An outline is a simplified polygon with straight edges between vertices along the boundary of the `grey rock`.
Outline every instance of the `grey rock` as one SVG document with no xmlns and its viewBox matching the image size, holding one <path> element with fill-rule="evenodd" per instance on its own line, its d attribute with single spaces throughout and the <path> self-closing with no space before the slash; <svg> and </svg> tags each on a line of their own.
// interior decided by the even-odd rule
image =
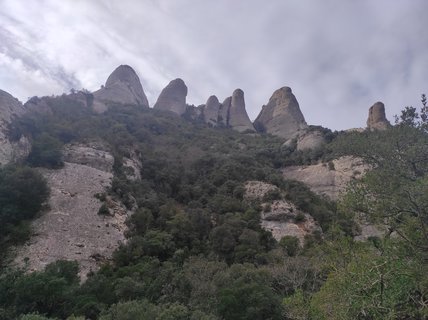
<svg viewBox="0 0 428 320">
<path fill-rule="evenodd" d="M 158 98 L 154 106 L 154 109 L 164 110 L 173 112 L 179 115 L 185 114 L 186 110 L 186 98 L 188 90 L 183 80 L 178 78 L 172 81 L 163 89 Z"/>
<path fill-rule="evenodd" d="M 31 146 L 28 139 L 26 137 L 22 137 L 17 141 L 10 141 L 8 135 L 8 125 L 17 117 L 24 114 L 25 110 L 21 102 L 5 91 L 0 90 L 0 165 L 6 164 L 12 161 L 16 161 L 21 159 L 28 155 Z"/>
<path fill-rule="evenodd" d="M 391 126 L 389 121 L 386 119 L 385 108 L 384 104 L 381 102 L 377 102 L 372 106 L 370 107 L 369 112 L 367 123 L 367 128 L 370 130 L 385 130 Z"/>
<path fill-rule="evenodd" d="M 229 113 L 231 105 L 232 99 L 232 97 L 227 97 L 223 102 L 220 107 L 218 117 L 218 122 L 223 126 L 228 126 L 229 118 Z"/>
<path fill-rule="evenodd" d="M 312 150 L 316 150 L 320 148 L 326 144 L 326 141 L 323 135 L 320 131 L 316 130 L 317 131 L 309 131 L 302 134 L 297 138 L 297 150 L 302 151 L 311 149 Z"/>
<path fill-rule="evenodd" d="M 254 122 L 255 128 L 260 132 L 266 132 L 278 136 L 287 140 L 294 137 L 298 131 L 305 129 L 308 127 L 297 101 L 292 91 L 289 87 L 282 87 L 274 92 L 267 105 L 263 106 L 260 113 Z"/>
<path fill-rule="evenodd" d="M 245 104 L 244 93 L 241 89 L 236 89 L 233 93 L 230 108 L 228 114 L 229 115 L 228 120 L 228 126 L 237 131 L 242 132 L 249 130 L 255 131 L 250 119 L 249 118 L 245 108 Z"/>
<path fill-rule="evenodd" d="M 108 78 L 104 87 L 93 93 L 94 99 L 94 103 L 93 107 L 95 111 L 102 112 L 106 110 L 109 104 L 122 104 L 143 106 L 148 108 L 149 104 L 138 76 L 134 70 L 129 65 L 118 66 Z"/>
<path fill-rule="evenodd" d="M 219 102 L 218 98 L 214 95 L 213 95 L 208 98 L 208 99 L 203 109 L 204 117 L 205 122 L 215 126 L 218 124 L 219 113 L 221 105 Z"/>
</svg>

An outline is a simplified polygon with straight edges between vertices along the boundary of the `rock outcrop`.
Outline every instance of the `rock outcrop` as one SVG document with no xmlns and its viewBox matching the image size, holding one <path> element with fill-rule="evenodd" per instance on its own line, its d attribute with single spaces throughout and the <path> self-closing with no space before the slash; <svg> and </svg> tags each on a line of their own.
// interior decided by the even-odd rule
<svg viewBox="0 0 428 320">
<path fill-rule="evenodd" d="M 321 131 L 315 130 L 313 131 L 309 131 L 305 132 L 298 136 L 297 141 L 297 150 L 302 151 L 311 149 L 312 150 L 316 150 L 320 148 L 326 144 L 326 140 L 324 136 Z"/>
<path fill-rule="evenodd" d="M 261 181 L 248 181 L 245 185 L 245 191 L 244 198 L 248 201 L 260 201 L 263 211 L 261 214 L 261 227 L 266 230 L 271 232 L 274 238 L 278 241 L 285 236 L 292 236 L 297 238 L 302 246 L 304 245 L 305 236 L 317 232 L 321 232 L 321 228 L 317 225 L 312 216 L 297 209 L 295 205 L 278 197 L 280 199 L 270 200 L 269 193 L 279 193 L 279 189 L 275 186 Z"/>
<path fill-rule="evenodd" d="M 211 96 L 208 100 L 204 108 L 204 121 L 214 126 L 220 126 L 229 127 L 237 131 L 242 132 L 249 130 L 254 132 L 254 128 L 250 120 L 246 111 L 245 105 L 244 92 L 240 89 L 236 89 L 231 97 L 226 98 L 222 104 L 220 104 L 216 96 Z"/>
<path fill-rule="evenodd" d="M 83 280 L 89 271 L 96 271 L 101 263 L 111 258 L 113 252 L 125 238 L 124 233 L 126 229 L 125 220 L 130 213 L 120 202 L 116 201 L 105 194 L 107 188 L 111 187 L 113 158 L 110 152 L 101 143 L 91 143 L 87 144 L 77 144 L 66 146 L 64 152 L 65 168 L 55 170 L 45 169 L 39 169 L 46 179 L 51 190 L 49 200 L 49 210 L 40 217 L 32 222 L 34 234 L 25 246 L 17 248 L 14 265 L 27 265 L 30 271 L 42 270 L 46 265 L 59 259 L 72 260 L 78 261 L 80 269 L 80 276 Z M 101 215 L 97 213 L 103 203 L 108 207 L 109 214 Z"/>
<path fill-rule="evenodd" d="M 26 137 L 22 136 L 16 141 L 11 141 L 8 136 L 8 127 L 12 120 L 25 112 L 23 105 L 15 98 L 7 92 L 0 90 L 0 165 L 6 164 L 12 161 L 18 160 L 27 156 L 31 149 L 31 145 L 29 141 Z"/>
<path fill-rule="evenodd" d="M 369 112 L 367 123 L 367 129 L 372 130 L 385 130 L 391 126 L 389 121 L 386 119 L 385 108 L 384 104 L 381 102 L 377 102 L 372 106 L 370 107 Z"/>
<path fill-rule="evenodd" d="M 228 114 L 228 121 L 227 125 L 233 129 L 239 132 L 243 132 L 249 130 L 254 130 L 252 123 L 249 118 L 245 108 L 244 92 L 240 89 L 236 89 L 233 93 L 230 108 Z"/>
<path fill-rule="evenodd" d="M 177 79 L 173 80 L 163 89 L 158 98 L 154 106 L 154 109 L 164 110 L 173 112 L 179 115 L 185 114 L 186 110 L 186 98 L 188 91 L 187 87 L 182 79 Z"/>
<path fill-rule="evenodd" d="M 102 112 L 106 110 L 109 104 L 138 105 L 149 108 L 149 104 L 140 81 L 135 71 L 129 65 L 119 65 L 108 78 L 104 86 L 93 94 L 94 98 L 93 105 L 94 110 L 98 112 Z"/>
<path fill-rule="evenodd" d="M 221 105 L 219 102 L 218 98 L 214 95 L 213 95 L 208 98 L 208 99 L 203 109 L 204 118 L 205 122 L 214 126 L 218 124 L 219 113 Z"/>
<path fill-rule="evenodd" d="M 299 131 L 308 128 L 307 124 L 301 111 L 298 103 L 292 91 L 289 87 L 282 87 L 274 92 L 269 100 L 268 104 L 263 106 L 260 113 L 254 122 L 254 125 L 257 131 L 269 133 L 288 140 L 296 136 Z"/>
<path fill-rule="evenodd" d="M 345 156 L 328 163 L 322 163 L 314 165 L 302 166 L 291 166 L 283 169 L 283 175 L 285 179 L 296 180 L 305 183 L 313 192 L 327 197 L 333 200 L 337 200 L 342 192 L 346 190 L 347 185 L 351 180 L 360 178 L 369 168 L 361 159 L 349 156 Z"/>
</svg>

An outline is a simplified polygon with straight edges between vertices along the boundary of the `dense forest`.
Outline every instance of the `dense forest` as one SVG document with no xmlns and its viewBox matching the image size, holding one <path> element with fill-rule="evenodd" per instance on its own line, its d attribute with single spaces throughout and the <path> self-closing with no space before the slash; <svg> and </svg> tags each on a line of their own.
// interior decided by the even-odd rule
<svg viewBox="0 0 428 320">
<path fill-rule="evenodd" d="M 14 122 L 9 131 L 11 139 L 17 139 L 23 134 L 31 138 L 32 150 L 24 162 L 0 168 L 0 247 L 1 251 L 0 300 L 0 319 L 42 320 L 47 319 L 100 319 L 104 320 L 155 319 L 211 320 L 218 319 L 428 319 L 428 110 L 425 102 L 420 110 L 407 106 L 397 118 L 395 125 L 384 131 L 340 132 L 322 131 L 328 143 L 319 150 L 299 151 L 292 145 L 284 146 L 282 140 L 267 134 L 239 133 L 227 128 L 213 128 L 203 123 L 158 110 L 113 105 L 104 114 L 96 114 L 63 96 L 51 100 L 51 113 L 28 113 Z M 59 169 L 63 166 L 61 150 L 66 143 L 101 140 L 107 143 L 114 156 L 114 180 L 106 194 L 121 200 L 126 206 L 139 208 L 128 219 L 127 241 L 114 254 L 113 259 L 80 283 L 77 262 L 59 261 L 47 266 L 44 271 L 29 273 L 7 267 L 7 255 L 31 236 L 31 220 L 43 213 L 50 190 L 37 168 Z M 250 180 L 263 181 L 274 185 L 281 191 L 268 194 L 271 198 L 284 198 L 312 216 L 322 229 L 322 233 L 307 236 L 303 247 L 294 237 L 285 237 L 278 242 L 260 226 L 261 202 L 244 199 L 244 183 Z M 291 165 L 327 162 L 342 155 L 360 156 L 372 168 L 362 179 L 352 181 L 346 194 L 337 203 L 318 196 L 301 182 L 284 180 L 279 169 Z M 356 215 L 362 215 L 373 224 L 386 226 L 388 231 L 383 238 L 373 237 L 365 242 L 354 241 L 358 228 L 355 222 Z M 122 160 L 132 151 L 139 155 L 142 165 L 141 180 L 128 180 Z"/>
</svg>

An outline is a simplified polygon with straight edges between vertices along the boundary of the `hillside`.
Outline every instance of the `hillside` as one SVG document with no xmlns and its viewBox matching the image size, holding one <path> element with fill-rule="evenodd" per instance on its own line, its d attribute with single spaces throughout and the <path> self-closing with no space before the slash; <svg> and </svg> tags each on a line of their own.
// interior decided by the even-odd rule
<svg viewBox="0 0 428 320">
<path fill-rule="evenodd" d="M 134 70 L 128 66 L 119 66 L 110 76 L 102 88 L 94 92 L 80 91 L 55 97 L 32 97 L 24 106 L 8 94 L 2 92 L 1 106 L 0 235 L 2 273 L 0 277 L 0 319 L 365 319 L 423 319 L 427 317 L 428 281 L 426 271 L 428 240 L 426 229 L 428 218 L 428 157 L 427 108 L 425 99 L 421 109 L 406 107 L 393 126 L 386 119 L 384 105 L 379 101 L 370 108 L 366 129 L 338 132 L 307 124 L 292 90 L 286 86 L 276 90 L 253 124 L 246 114 L 244 92 L 238 88 L 221 104 L 216 96 L 210 96 L 205 104 L 197 107 L 186 104 L 187 87 L 182 79 L 174 79 L 161 93 L 154 107 L 150 108 L 143 88 Z"/>
</svg>

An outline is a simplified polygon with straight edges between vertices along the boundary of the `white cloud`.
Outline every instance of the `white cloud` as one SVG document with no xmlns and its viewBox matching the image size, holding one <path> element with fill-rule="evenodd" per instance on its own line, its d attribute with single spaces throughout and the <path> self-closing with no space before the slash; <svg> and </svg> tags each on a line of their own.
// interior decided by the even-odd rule
<svg viewBox="0 0 428 320">
<path fill-rule="evenodd" d="M 248 114 L 254 119 L 273 91 L 284 85 L 292 87 L 308 122 L 337 129 L 364 126 L 368 108 L 378 100 L 384 100 L 390 120 L 404 105 L 417 104 L 420 93 L 427 92 L 428 49 L 427 20 L 424 15 L 428 10 L 428 2 L 421 0 L 363 0 L 359 1 L 327 0 L 323 1 L 259 0 L 236 1 L 224 0 L 211 1 L 191 0 L 162 1 L 148 0 L 101 1 L 69 0 L 58 1 L 50 0 L 0 0 L 0 88 L 24 100 L 29 96 L 56 93 L 80 86 L 92 90 L 97 89 L 117 65 L 126 63 L 132 66 L 139 74 L 150 102 L 154 103 L 161 89 L 171 80 L 177 77 L 183 78 L 189 88 L 188 102 L 196 104 L 204 103 L 210 94 L 216 94 L 221 101 L 238 87 L 245 91 Z"/>
</svg>

